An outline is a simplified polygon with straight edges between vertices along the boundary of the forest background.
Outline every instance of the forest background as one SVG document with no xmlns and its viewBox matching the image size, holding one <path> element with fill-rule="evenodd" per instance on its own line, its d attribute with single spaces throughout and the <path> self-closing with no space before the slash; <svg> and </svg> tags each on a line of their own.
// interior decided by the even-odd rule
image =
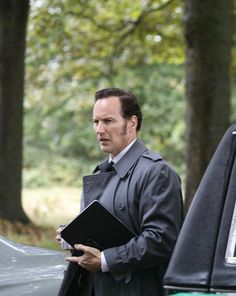
<svg viewBox="0 0 236 296">
<path fill-rule="evenodd" d="M 23 205 L 26 212 L 35 225 L 53 228 L 69 219 L 78 212 L 82 176 L 91 172 L 96 164 L 105 157 L 99 150 L 92 127 L 91 114 L 95 91 L 104 87 L 114 86 L 132 90 L 138 97 L 143 111 L 144 123 L 140 136 L 150 149 L 159 151 L 175 168 L 180 175 L 185 189 L 186 171 L 185 153 L 186 149 L 186 114 L 187 110 L 186 95 L 186 48 L 183 31 L 183 22 L 185 6 L 183 1 L 138 1 L 134 0 L 112 1 L 35 0 L 31 2 L 28 22 L 25 68 L 24 129 L 23 148 Z M 236 122 L 236 54 L 235 37 L 232 48 L 231 79 L 231 105 L 229 122 Z M 29 239 L 21 235 L 20 240 L 30 242 L 35 239 L 42 239 L 42 233 L 35 234 L 35 228 L 29 232 Z M 10 227 L 6 224 L 4 228 L 15 239 Z M 41 245 L 51 245 L 47 238 Z"/>
</svg>

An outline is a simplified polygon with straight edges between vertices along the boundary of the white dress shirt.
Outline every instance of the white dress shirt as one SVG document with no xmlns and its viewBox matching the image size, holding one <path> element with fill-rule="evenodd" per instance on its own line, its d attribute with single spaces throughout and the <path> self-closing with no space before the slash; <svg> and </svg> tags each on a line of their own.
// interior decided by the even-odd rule
<svg viewBox="0 0 236 296">
<path fill-rule="evenodd" d="M 137 139 L 136 139 L 133 141 L 127 146 L 117 155 L 113 158 L 112 158 L 110 154 L 109 158 L 109 162 L 113 161 L 114 163 L 114 164 L 118 162 L 125 154 L 131 147 Z M 102 272 L 108 272 L 109 270 L 109 268 L 107 264 L 105 256 L 103 252 L 101 252 L 101 266 Z"/>
</svg>

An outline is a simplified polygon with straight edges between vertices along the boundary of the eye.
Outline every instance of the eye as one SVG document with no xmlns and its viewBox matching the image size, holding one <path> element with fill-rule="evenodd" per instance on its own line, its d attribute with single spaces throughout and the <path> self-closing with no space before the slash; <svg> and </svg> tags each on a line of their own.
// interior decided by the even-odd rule
<svg viewBox="0 0 236 296">
<path fill-rule="evenodd" d="M 93 122 L 94 125 L 98 125 L 98 120 L 94 119 Z"/>
<path fill-rule="evenodd" d="M 112 119 L 107 119 L 109 118 L 105 119 L 102 121 L 106 124 L 110 124 L 112 121 Z"/>
</svg>

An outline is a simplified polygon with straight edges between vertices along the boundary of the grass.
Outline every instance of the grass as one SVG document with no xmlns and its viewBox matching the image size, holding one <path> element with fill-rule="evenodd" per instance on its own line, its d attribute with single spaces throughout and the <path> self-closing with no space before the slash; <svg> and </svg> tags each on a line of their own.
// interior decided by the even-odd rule
<svg viewBox="0 0 236 296">
<path fill-rule="evenodd" d="M 81 189 L 68 187 L 59 187 L 57 188 L 43 188 L 23 189 L 22 195 L 22 199 L 24 210 L 32 222 L 28 225 L 24 225 L 20 223 L 10 223 L 9 221 L 1 220 L 0 227 L 0 233 L 8 238 L 18 242 L 50 248 L 59 249 L 59 246 L 55 239 L 56 234 L 56 230 L 60 224 L 65 224 L 71 220 L 75 216 L 79 213 L 80 203 Z"/>
<path fill-rule="evenodd" d="M 58 228 L 58 225 L 67 223 L 69 220 L 79 213 L 80 203 L 81 189 L 68 187 L 59 187 L 55 188 L 45 188 L 23 189 L 23 206 L 27 214 L 32 222 L 36 225 Z"/>
</svg>

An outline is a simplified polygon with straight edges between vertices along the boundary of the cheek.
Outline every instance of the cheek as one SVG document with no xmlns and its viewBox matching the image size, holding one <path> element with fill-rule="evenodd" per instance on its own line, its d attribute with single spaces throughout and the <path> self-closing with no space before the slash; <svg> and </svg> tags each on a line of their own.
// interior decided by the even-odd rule
<svg viewBox="0 0 236 296">
<path fill-rule="evenodd" d="M 127 126 L 121 125 L 117 126 L 113 126 L 106 129 L 106 131 L 110 138 L 111 139 L 116 142 L 120 142 L 121 141 L 121 137 L 123 137 L 127 129 Z"/>
</svg>

